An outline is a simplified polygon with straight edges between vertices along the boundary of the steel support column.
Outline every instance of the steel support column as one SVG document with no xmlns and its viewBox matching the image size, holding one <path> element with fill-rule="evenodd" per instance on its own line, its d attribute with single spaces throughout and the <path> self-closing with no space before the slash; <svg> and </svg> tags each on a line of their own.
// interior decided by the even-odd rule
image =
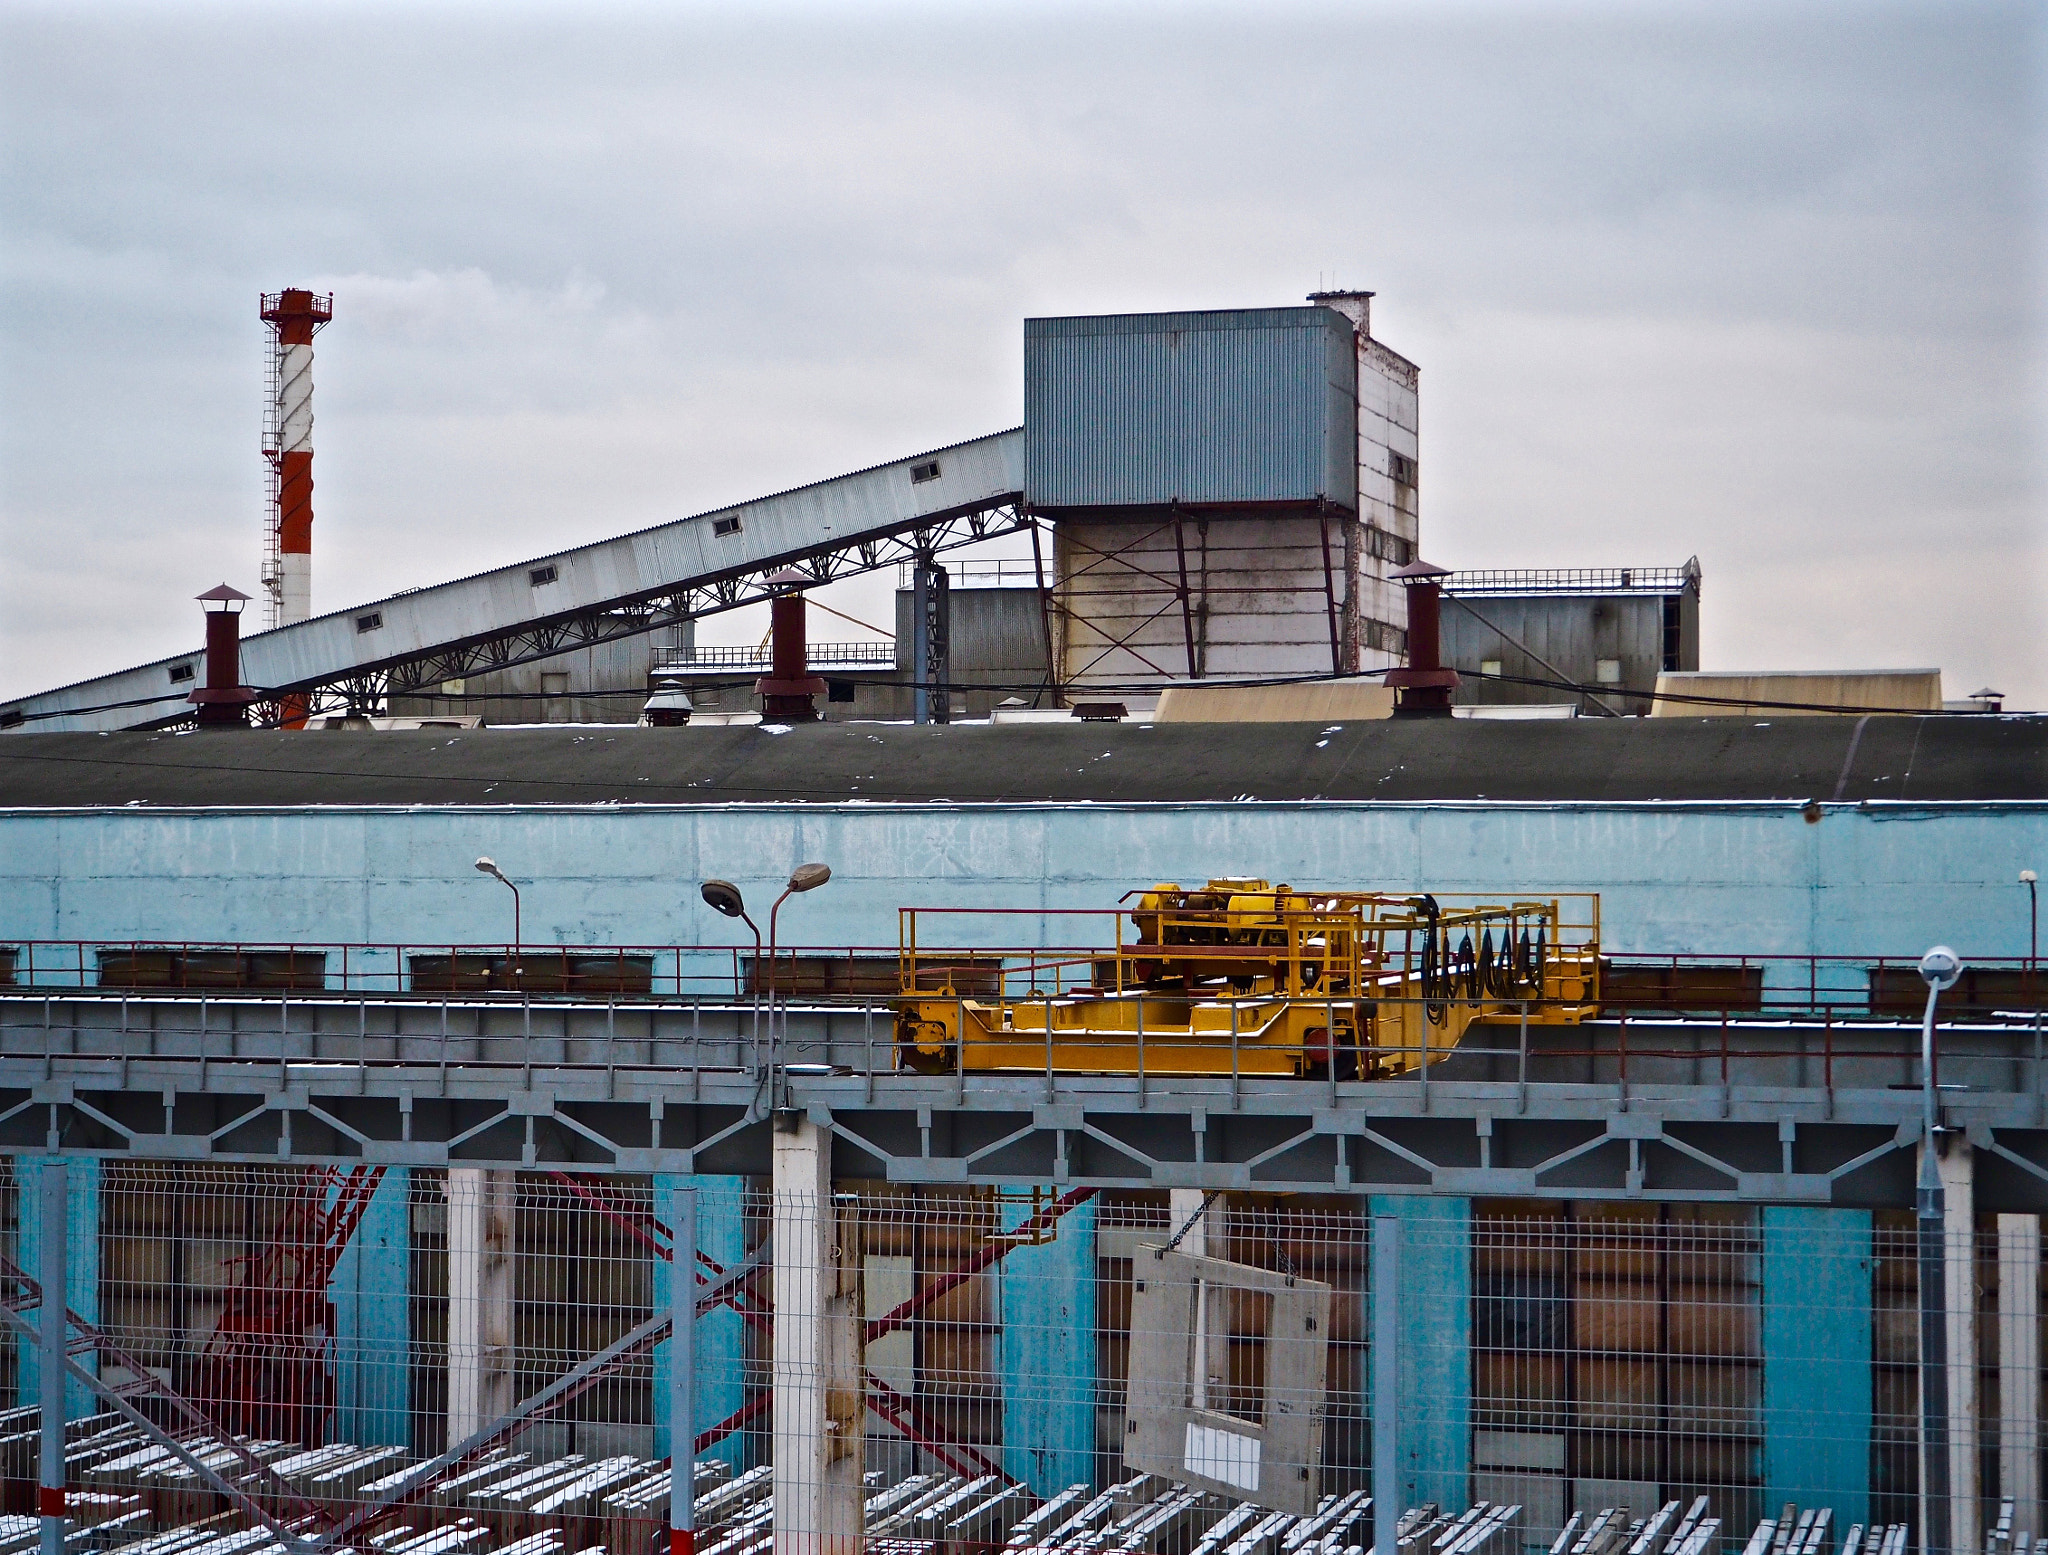
<svg viewBox="0 0 2048 1555">
<path fill-rule="evenodd" d="M 1830 1504 L 1841 1527 L 1868 1522 L 1872 1411 L 1872 1221 L 1869 1212 L 1766 1205 L 1762 1212 L 1762 1322 L 1765 1506 Z"/>
<path fill-rule="evenodd" d="M 335 1312 L 336 1409 L 331 1438 L 367 1446 L 400 1446 L 423 1452 L 438 1451 L 438 1442 L 412 1441 L 410 1397 L 411 1319 L 410 1199 L 412 1174 L 404 1167 L 386 1169 L 355 1231 L 335 1263 L 329 1293 Z"/>
<path fill-rule="evenodd" d="M 19 1202 L 18 1262 L 26 1271 L 39 1269 L 48 1235 L 68 1243 L 66 1284 L 60 1302 L 92 1324 L 99 1322 L 100 1210 L 102 1163 L 95 1158 L 74 1156 L 37 1158 L 16 1156 L 13 1162 Z M 40 1349 L 35 1340 L 19 1340 L 19 1396 L 24 1402 L 40 1398 L 42 1386 Z M 68 1418 L 82 1418 L 98 1408 L 92 1390 L 74 1379 L 65 1388 L 63 1409 Z M 61 1214 L 54 1214 L 46 1208 L 42 1187 L 47 1174 L 61 1172 L 68 1186 Z M 98 1356 L 88 1352 L 77 1359 L 85 1369 L 98 1371 Z"/>
<path fill-rule="evenodd" d="M 1375 1401 L 1384 1400 L 1383 1382 L 1397 1382 L 1392 1472 L 1397 1507 L 1412 1507 L 1431 1500 L 1445 1507 L 1465 1504 L 1469 1496 L 1471 1437 L 1471 1208 L 1469 1199 L 1375 1196 L 1369 1200 L 1375 1229 L 1390 1219 L 1400 1228 L 1398 1259 L 1392 1272 L 1373 1267 L 1369 1277 L 1376 1339 L 1381 1332 L 1381 1304 L 1391 1300 L 1399 1314 L 1396 1343 L 1385 1351 L 1375 1345 L 1372 1356 Z M 1386 1483 L 1379 1476 L 1380 1411 L 1375 1409 L 1375 1493 Z"/>
<path fill-rule="evenodd" d="M 699 1208 L 696 1285 L 700 1293 L 706 1276 L 738 1267 L 746 1255 L 745 1181 L 743 1177 L 665 1174 L 653 1177 L 658 1213 L 666 1217 L 668 1196 L 686 1188 L 693 1191 Z M 718 1305 L 698 1316 L 695 1336 L 696 1378 L 691 1405 L 699 1428 L 733 1415 L 744 1404 L 745 1319 L 729 1305 Z M 671 1343 L 665 1341 L 654 1349 L 654 1428 L 652 1450 L 656 1458 L 673 1455 L 675 1435 L 671 1415 Z M 747 1467 L 748 1437 L 737 1431 L 698 1454 L 704 1459 L 725 1461 L 736 1473 Z M 667 1309 L 678 1289 L 673 1258 L 653 1257 L 653 1301 L 657 1310 Z"/>
<path fill-rule="evenodd" d="M 1018 1245 L 1000 1263 L 1004 1470 L 1044 1501 L 1069 1484 L 1091 1479 L 1095 1447 L 1096 1347 L 1096 1207 L 1092 1201 L 1066 1212 L 1053 1227 L 1053 1240 L 1039 1245 Z M 1005 1203 L 1001 1229 L 1013 1233 L 1032 1213 L 1028 1204 Z"/>
</svg>

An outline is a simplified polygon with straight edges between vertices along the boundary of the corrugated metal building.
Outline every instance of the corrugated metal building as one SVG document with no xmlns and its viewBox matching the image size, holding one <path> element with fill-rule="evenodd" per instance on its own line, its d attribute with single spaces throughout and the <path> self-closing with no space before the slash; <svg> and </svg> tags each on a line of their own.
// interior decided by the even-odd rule
<svg viewBox="0 0 2048 1555">
<path fill-rule="evenodd" d="M 1384 575 L 1415 555 L 1417 472 L 1415 367 L 1369 338 L 1368 293 L 1324 294 L 1309 308 L 1026 320 L 1026 504 L 1056 524 L 1055 656 L 1062 681 L 1138 689 L 1183 677 L 1298 674 L 1386 667 L 1405 649 L 1405 606 Z"/>
<path fill-rule="evenodd" d="M 1575 704 L 1581 712 L 1647 714 L 1661 673 L 1698 669 L 1701 568 L 1695 558 L 1676 568 L 1527 569 L 1457 572 L 1444 580 L 1441 634 L 1443 660 L 1463 677 L 1453 700 L 1464 705 Z M 1592 693 L 1572 692 L 1567 685 L 1591 686 Z"/>
</svg>

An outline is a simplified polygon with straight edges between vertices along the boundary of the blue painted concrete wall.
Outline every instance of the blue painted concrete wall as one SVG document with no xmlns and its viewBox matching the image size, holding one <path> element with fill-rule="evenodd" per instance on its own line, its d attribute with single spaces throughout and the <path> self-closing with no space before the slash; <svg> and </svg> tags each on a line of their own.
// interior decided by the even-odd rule
<svg viewBox="0 0 2048 1555">
<path fill-rule="evenodd" d="M 0 939 L 502 943 L 510 937 L 508 893 L 472 868 L 479 853 L 492 854 L 524 886 L 525 934 L 531 944 L 737 944 L 731 925 L 700 903 L 695 885 L 708 874 L 734 879 L 764 908 L 792 863 L 822 858 L 836 871 L 830 886 L 789 902 L 781 926 L 788 943 L 895 948 L 899 905 L 1101 909 L 1135 883 L 1245 872 L 1305 885 L 1516 894 L 1588 889 L 1603 893 L 1606 944 L 1618 951 L 1916 955 L 1937 940 L 1978 956 L 2025 954 L 2026 912 L 2017 870 L 2048 858 L 2048 804 L 1832 806 L 1813 824 L 1793 805 L 1241 804 L 1237 805 L 789 806 L 232 811 L 0 812 Z M 925 933 L 953 941 L 1099 942 L 1104 926 L 1079 918 L 927 924 Z"/>
<path fill-rule="evenodd" d="M 1097 1365 L 1096 1204 L 1091 1200 L 1067 1211 L 1057 1223 L 1057 1239 L 1040 1246 L 1018 1247 L 1006 1253 L 997 1267 L 1000 1281 L 1004 1470 L 1044 1500 L 1070 1484 L 1091 1482 L 1094 1476 Z M 1029 1204 L 1004 1205 L 1004 1230 L 1012 1230 L 1033 1213 Z"/>
<path fill-rule="evenodd" d="M 413 1443 L 410 1430 L 410 1172 L 404 1167 L 387 1168 L 354 1234 L 336 1262 L 328 1293 L 335 1311 L 335 1355 L 336 1407 L 329 1440 L 369 1445 L 409 1447 L 416 1451 L 438 1451 L 442 1431 L 439 1422 L 427 1423 L 433 1442 Z"/>
<path fill-rule="evenodd" d="M 1839 1528 L 1868 1521 L 1872 1411 L 1872 1218 L 1869 1212 L 1772 1206 L 1762 1211 L 1762 1319 L 1765 1506 L 1832 1504 Z"/>
<path fill-rule="evenodd" d="M 694 1410 L 698 1434 L 734 1414 L 744 1404 L 745 1320 L 728 1306 L 699 1316 L 696 1327 Z M 745 1178 L 737 1176 L 658 1174 L 654 1177 L 655 1214 L 666 1224 L 670 1191 L 693 1184 L 698 1190 L 697 1221 L 698 1251 L 726 1270 L 745 1258 Z M 666 1340 L 653 1351 L 654 1456 L 669 1457 L 672 1443 L 669 1397 L 672 1351 Z M 738 1471 L 747 1468 L 747 1434 L 739 1431 L 706 1448 L 698 1461 L 724 1461 Z M 666 1310 L 672 1298 L 674 1267 L 668 1260 L 653 1259 L 653 1306 L 656 1311 Z"/>
<path fill-rule="evenodd" d="M 67 1221 L 61 1232 L 67 1238 L 66 1303 L 70 1310 L 95 1325 L 100 1321 L 100 1227 L 102 1162 L 89 1157 L 68 1157 Z M 34 1278 L 40 1266 L 43 1235 L 40 1185 L 45 1163 L 33 1157 L 14 1157 L 12 1165 L 18 1193 L 17 1264 Z M 33 1404 L 40 1395 L 40 1358 L 34 1341 L 18 1334 L 18 1401 Z M 66 1418 L 79 1419 L 97 1412 L 102 1407 L 93 1391 L 74 1378 L 66 1382 Z M 80 1364 L 97 1375 L 97 1357 L 79 1356 Z"/>
<path fill-rule="evenodd" d="M 1396 1217 L 1400 1229 L 1399 1274 L 1394 1294 L 1401 1341 L 1397 1435 L 1402 1507 L 1432 1502 L 1460 1509 L 1468 1503 L 1471 1454 L 1471 1204 L 1469 1199 L 1371 1195 L 1370 1215 Z M 1387 1295 L 1375 1270 L 1370 1277 L 1373 1307 L 1367 1332 L 1377 1332 L 1377 1304 Z M 1383 1365 L 1386 1358 L 1373 1353 L 1371 1367 Z"/>
</svg>

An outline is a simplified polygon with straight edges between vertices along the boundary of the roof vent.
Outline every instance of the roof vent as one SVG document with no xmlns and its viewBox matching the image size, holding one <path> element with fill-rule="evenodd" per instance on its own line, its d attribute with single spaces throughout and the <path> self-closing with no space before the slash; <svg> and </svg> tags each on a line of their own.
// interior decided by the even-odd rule
<svg viewBox="0 0 2048 1555">
<path fill-rule="evenodd" d="M 1072 717 L 1086 721 L 1121 721 L 1129 715 L 1126 703 L 1111 701 L 1076 702 L 1072 709 Z"/>
</svg>

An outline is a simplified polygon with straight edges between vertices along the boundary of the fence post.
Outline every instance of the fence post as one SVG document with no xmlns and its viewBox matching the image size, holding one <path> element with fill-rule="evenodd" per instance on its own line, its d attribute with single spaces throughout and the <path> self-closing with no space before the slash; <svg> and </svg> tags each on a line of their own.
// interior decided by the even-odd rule
<svg viewBox="0 0 2048 1555">
<path fill-rule="evenodd" d="M 694 1477 L 696 1422 L 694 1415 L 697 1197 L 694 1187 L 672 1188 L 670 1212 L 672 1267 L 670 1286 L 671 1324 L 669 1383 L 670 1449 L 670 1497 L 669 1514 L 671 1555 L 694 1555 Z"/>
<path fill-rule="evenodd" d="M 65 1529 L 66 1306 L 69 1280 L 67 1267 L 68 1167 L 61 1158 L 43 1163 L 39 1182 L 42 1235 L 38 1274 L 42 1288 L 39 1343 L 40 1463 L 38 1505 L 41 1555 L 64 1555 Z"/>
<path fill-rule="evenodd" d="M 1372 1481 L 1375 1528 L 1375 1555 L 1395 1555 L 1401 1496 L 1398 1457 L 1399 1361 L 1400 1328 L 1398 1307 L 1400 1222 L 1392 1213 L 1373 1214 L 1369 1274 L 1372 1302 Z"/>
</svg>

